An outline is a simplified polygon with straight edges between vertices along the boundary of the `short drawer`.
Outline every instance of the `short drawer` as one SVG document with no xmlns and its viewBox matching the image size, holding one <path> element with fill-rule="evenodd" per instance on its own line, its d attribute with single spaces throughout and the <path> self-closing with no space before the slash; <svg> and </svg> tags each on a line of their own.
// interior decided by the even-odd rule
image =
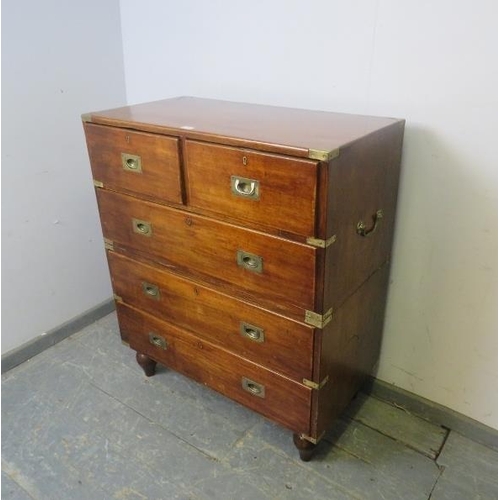
<svg viewBox="0 0 500 500">
<path fill-rule="evenodd" d="M 309 237 L 315 236 L 315 215 L 317 184 L 317 162 L 241 149 L 187 140 L 186 145 L 186 166 L 188 199 L 191 206 L 200 208 L 233 218 Z"/>
<path fill-rule="evenodd" d="M 196 333 L 199 337 L 229 350 L 240 356 L 261 364 L 301 383 L 304 378 L 311 380 L 314 336 L 314 329 L 310 327 L 236 299 L 193 281 L 142 263 L 110 251 L 108 257 L 114 293 L 124 302 L 156 316 L 161 319 Z"/>
<path fill-rule="evenodd" d="M 128 340 L 130 347 L 179 372 L 276 421 L 298 433 L 310 433 L 311 389 L 233 354 L 205 340 L 122 304 L 117 304 L 118 319 L 122 336 Z"/>
<path fill-rule="evenodd" d="M 85 131 L 91 166 L 94 180 L 100 182 L 107 188 L 133 194 L 156 201 L 166 203 L 182 203 L 178 138 L 139 132 L 87 123 L 85 123 Z"/>
<path fill-rule="evenodd" d="M 147 258 L 184 274 L 190 275 L 221 288 L 230 294 L 244 294 L 268 308 L 266 304 L 272 305 L 271 310 L 287 311 L 296 307 L 302 309 L 302 321 L 304 317 L 304 310 L 313 310 L 315 283 L 316 248 L 306 245 L 175 209 L 139 200 L 133 197 L 98 189 L 97 196 L 104 236 L 115 244 L 139 252 Z"/>
</svg>

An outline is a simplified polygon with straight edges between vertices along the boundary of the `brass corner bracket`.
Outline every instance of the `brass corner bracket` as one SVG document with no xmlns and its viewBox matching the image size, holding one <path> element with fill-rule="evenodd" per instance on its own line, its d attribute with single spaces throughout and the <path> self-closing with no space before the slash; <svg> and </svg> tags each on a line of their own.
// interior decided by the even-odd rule
<svg viewBox="0 0 500 500">
<path fill-rule="evenodd" d="M 316 327 L 321 329 L 325 326 L 332 320 L 333 314 L 333 308 L 330 308 L 326 313 L 322 315 L 318 313 L 312 311 L 306 310 L 305 313 L 305 317 L 304 321 L 305 323 Z"/>
<path fill-rule="evenodd" d="M 314 438 L 310 436 L 308 436 L 304 434 L 300 434 L 300 438 L 304 440 L 306 440 L 314 444 L 318 444 L 325 434 L 325 431 L 324 431 L 316 438 Z"/>
<path fill-rule="evenodd" d="M 304 385 L 310 388 L 317 390 L 321 389 L 328 381 L 329 380 L 329 376 L 328 375 L 319 383 L 317 383 L 304 378 L 303 381 L 303 385 Z"/>
<path fill-rule="evenodd" d="M 85 113 L 81 115 L 81 120 L 84 122 L 92 122 L 92 117 L 90 113 Z"/>
<path fill-rule="evenodd" d="M 102 188 L 104 187 L 103 182 L 99 181 L 94 179 L 93 181 L 93 185 L 98 188 Z"/>
<path fill-rule="evenodd" d="M 307 244 L 320 248 L 326 248 L 328 247 L 335 242 L 337 238 L 336 235 L 332 236 L 326 240 L 319 239 L 312 237 L 308 237 L 306 241 L 308 243 Z"/>
<path fill-rule="evenodd" d="M 107 238 L 104 238 L 104 243 L 105 249 L 110 250 L 114 250 L 114 242 L 111 240 Z"/>
<path fill-rule="evenodd" d="M 308 151 L 308 158 L 311 159 L 323 161 L 329 161 L 339 156 L 340 152 L 338 148 L 328 151 L 324 150 L 310 149 Z"/>
</svg>

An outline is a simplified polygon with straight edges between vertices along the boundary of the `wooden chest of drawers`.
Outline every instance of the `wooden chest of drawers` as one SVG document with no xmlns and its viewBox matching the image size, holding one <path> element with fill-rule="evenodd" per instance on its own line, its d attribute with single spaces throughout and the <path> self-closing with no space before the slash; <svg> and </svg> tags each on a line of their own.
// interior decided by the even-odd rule
<svg viewBox="0 0 500 500">
<path fill-rule="evenodd" d="M 153 375 L 158 362 L 191 377 L 292 430 L 302 459 L 310 459 L 314 446 L 352 398 L 377 361 L 382 333 L 404 126 L 402 120 L 310 111 L 184 97 L 83 115 L 83 120 L 115 297 L 122 339 L 137 351 L 137 360 L 148 376 Z"/>
</svg>

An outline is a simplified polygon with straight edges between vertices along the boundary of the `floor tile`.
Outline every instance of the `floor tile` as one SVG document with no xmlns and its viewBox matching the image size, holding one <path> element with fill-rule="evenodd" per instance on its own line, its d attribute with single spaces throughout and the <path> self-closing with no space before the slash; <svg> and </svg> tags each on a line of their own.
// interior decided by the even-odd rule
<svg viewBox="0 0 500 500">
<path fill-rule="evenodd" d="M 347 410 L 345 415 L 402 443 L 434 459 L 438 454 L 447 435 L 447 430 L 413 415 L 403 409 L 364 394 L 359 393 Z"/>
<path fill-rule="evenodd" d="M 247 481 L 259 486 L 273 498 L 307 498 L 308 493 L 313 493 L 313 497 L 317 499 L 325 499 L 334 498 L 340 500 L 351 500 L 356 497 L 349 494 L 349 488 L 343 487 L 340 483 L 336 484 L 324 475 L 318 473 L 314 468 L 308 469 L 294 456 L 288 456 L 262 439 L 250 433 L 234 447 L 234 451 L 225 459 L 238 476 L 244 477 Z"/>
<path fill-rule="evenodd" d="M 2 500 L 31 500 L 34 498 L 29 495 L 27 491 L 25 490 L 16 482 L 8 475 L 2 470 L 1 483 L 1 496 Z"/>
<path fill-rule="evenodd" d="M 356 422 L 348 425 L 340 420 L 337 424 L 337 431 L 339 435 L 336 446 L 325 440 L 318 445 L 311 463 L 300 462 L 295 448 L 292 443 L 291 433 L 270 422 L 264 422 L 252 429 L 251 436 L 255 436 L 284 453 L 292 460 L 299 463 L 308 470 L 321 475 L 351 495 L 361 498 L 369 492 L 373 499 L 384 499 L 427 500 L 440 471 L 432 460 L 379 433 Z"/>
<path fill-rule="evenodd" d="M 432 496 L 432 500 L 463 499 L 485 500 L 496 499 L 498 492 L 498 477 L 497 473 L 498 463 L 497 452 L 486 447 L 456 433 L 451 432 L 436 462 L 444 469 L 441 477 L 437 483 Z"/>
</svg>

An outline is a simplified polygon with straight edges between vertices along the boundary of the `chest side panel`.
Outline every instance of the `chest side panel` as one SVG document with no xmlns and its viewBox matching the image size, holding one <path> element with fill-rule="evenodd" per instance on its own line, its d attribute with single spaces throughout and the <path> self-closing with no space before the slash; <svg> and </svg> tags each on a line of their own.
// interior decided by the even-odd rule
<svg viewBox="0 0 500 500">
<path fill-rule="evenodd" d="M 320 380 L 328 379 L 327 383 L 319 390 L 314 392 L 312 427 L 313 436 L 319 437 L 329 428 L 349 403 L 366 377 L 370 375 L 379 357 L 385 311 L 389 273 L 389 265 L 386 264 L 369 278 L 356 292 L 349 297 L 335 313 L 330 323 L 322 330 L 318 340 L 320 344 L 319 364 Z"/>
<path fill-rule="evenodd" d="M 336 234 L 336 241 L 326 250 L 324 302 L 335 309 L 350 295 L 361 286 L 364 281 L 390 258 L 394 228 L 404 123 L 399 122 L 366 137 L 341 150 L 340 156 L 329 164 L 328 222 L 328 234 Z"/>
</svg>

